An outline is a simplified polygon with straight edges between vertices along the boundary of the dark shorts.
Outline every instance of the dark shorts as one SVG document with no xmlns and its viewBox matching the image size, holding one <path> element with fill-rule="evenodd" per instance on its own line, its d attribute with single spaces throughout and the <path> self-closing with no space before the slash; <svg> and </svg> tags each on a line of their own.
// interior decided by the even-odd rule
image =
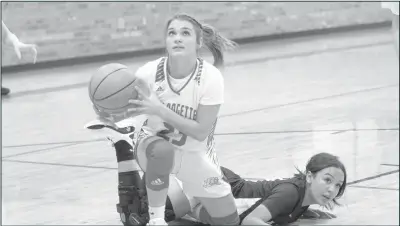
<svg viewBox="0 0 400 226">
<path fill-rule="evenodd" d="M 237 196 L 240 192 L 244 184 L 244 179 L 232 171 L 226 168 L 221 166 L 222 173 L 224 174 L 224 179 L 230 184 L 232 192 L 232 193 L 236 199 L 237 197 Z"/>
</svg>

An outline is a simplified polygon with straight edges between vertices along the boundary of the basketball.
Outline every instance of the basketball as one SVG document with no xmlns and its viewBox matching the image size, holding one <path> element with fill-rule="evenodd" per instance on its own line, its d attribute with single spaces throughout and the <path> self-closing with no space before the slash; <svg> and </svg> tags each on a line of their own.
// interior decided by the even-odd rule
<svg viewBox="0 0 400 226">
<path fill-rule="evenodd" d="M 128 69 L 128 67 L 122 64 L 116 63 L 111 63 L 102 66 L 95 71 L 90 80 L 89 87 L 89 95 L 92 102 L 98 109 L 108 113 L 119 113 L 126 110 L 129 106 L 129 100 L 137 98 L 138 94 L 134 87 L 134 83 L 136 80 L 134 73 Z"/>
</svg>

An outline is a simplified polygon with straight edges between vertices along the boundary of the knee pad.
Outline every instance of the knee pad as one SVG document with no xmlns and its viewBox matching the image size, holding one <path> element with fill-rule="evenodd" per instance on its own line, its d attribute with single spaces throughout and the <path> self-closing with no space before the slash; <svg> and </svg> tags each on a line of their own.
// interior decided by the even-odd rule
<svg viewBox="0 0 400 226">
<path fill-rule="evenodd" d="M 136 225 L 146 225 L 149 219 L 148 212 L 148 205 L 147 201 L 146 190 L 142 188 L 145 186 L 141 179 L 138 171 L 133 172 L 119 173 L 119 183 L 118 188 L 119 202 L 117 205 L 117 211 L 120 215 L 121 221 L 125 226 Z"/>
<path fill-rule="evenodd" d="M 114 144 L 115 147 L 118 165 L 118 182 L 119 180 L 118 189 L 119 202 L 117 205 L 117 211 L 120 215 L 121 221 L 125 226 L 138 225 L 144 225 L 148 222 L 146 189 L 143 181 L 140 176 L 138 167 L 132 150 L 132 146 L 127 142 L 122 139 Z"/>
<path fill-rule="evenodd" d="M 124 140 L 117 141 L 119 142 L 114 143 L 114 145 L 116 152 L 117 162 L 121 162 L 134 159 L 134 155 L 133 148 L 128 142 Z"/>
</svg>

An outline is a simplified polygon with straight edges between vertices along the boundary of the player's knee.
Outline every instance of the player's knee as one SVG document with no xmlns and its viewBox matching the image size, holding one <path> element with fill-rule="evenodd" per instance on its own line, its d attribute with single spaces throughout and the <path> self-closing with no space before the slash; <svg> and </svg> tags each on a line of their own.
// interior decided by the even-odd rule
<svg viewBox="0 0 400 226">
<path fill-rule="evenodd" d="M 117 162 L 121 162 L 125 161 L 132 160 L 134 159 L 134 155 L 132 150 L 133 148 L 128 142 L 124 140 L 117 141 L 114 145 L 116 152 Z"/>
<path fill-rule="evenodd" d="M 207 208 L 202 207 L 199 214 L 200 218 L 201 221 L 208 224 L 213 225 L 238 225 L 240 224 L 240 220 L 238 212 L 236 210 L 231 212 L 231 213 L 221 217 L 214 217 L 210 215 L 206 209 Z"/>
<path fill-rule="evenodd" d="M 147 172 L 154 173 L 158 175 L 168 175 L 171 173 L 174 162 L 174 148 L 171 144 L 166 141 L 161 139 L 157 139 L 149 144 L 146 148 L 147 166 Z"/>
</svg>

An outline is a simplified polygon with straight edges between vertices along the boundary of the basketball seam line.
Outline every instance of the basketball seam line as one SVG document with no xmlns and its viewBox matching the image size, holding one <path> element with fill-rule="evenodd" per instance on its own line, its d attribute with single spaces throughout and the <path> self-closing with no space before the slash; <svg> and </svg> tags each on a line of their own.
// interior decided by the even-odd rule
<svg viewBox="0 0 400 226">
<path fill-rule="evenodd" d="M 98 101 L 104 100 L 118 93 L 128 87 L 136 81 L 136 77 L 135 79 L 124 87 L 123 87 L 119 90 L 118 90 L 115 92 L 101 99 L 96 99 L 94 100 Z"/>
<path fill-rule="evenodd" d="M 111 74 L 123 69 L 128 69 L 126 68 L 118 68 L 120 69 L 116 69 L 116 70 L 111 72 L 104 77 L 99 83 L 96 87 L 93 92 L 93 100 L 96 100 L 95 97 L 94 97 L 97 91 L 97 90 L 99 87 L 108 76 L 111 75 Z"/>
<path fill-rule="evenodd" d="M 95 104 L 98 106 L 104 109 L 109 110 L 115 110 L 119 109 L 124 108 L 130 105 L 129 102 L 128 104 L 117 108 L 110 108 L 104 107 L 98 104 Z"/>
</svg>

